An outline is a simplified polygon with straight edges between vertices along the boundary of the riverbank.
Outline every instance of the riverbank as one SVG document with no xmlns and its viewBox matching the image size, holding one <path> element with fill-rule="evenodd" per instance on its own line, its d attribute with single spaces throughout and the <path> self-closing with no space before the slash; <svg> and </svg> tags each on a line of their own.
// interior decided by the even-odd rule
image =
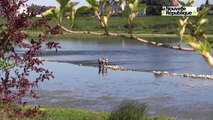
<svg viewBox="0 0 213 120">
<path fill-rule="evenodd" d="M 70 40 L 68 39 L 77 40 L 91 40 L 98 39 L 102 40 L 100 39 L 107 40 L 117 39 L 120 40 L 127 39 L 129 38 L 121 37 L 117 37 L 104 35 L 96 36 L 98 35 L 82 34 L 77 34 L 64 32 L 63 34 L 53 35 L 55 36 L 50 36 L 49 35 L 48 40 L 56 40 L 61 39 Z M 178 41 L 179 39 L 177 35 L 175 34 L 133 34 L 137 37 L 147 38 L 147 39 L 151 41 L 166 42 L 171 42 Z M 27 31 L 29 30 L 25 31 L 24 32 L 29 34 L 31 38 L 32 37 L 35 38 L 41 34 L 42 34 L 42 32 L 36 31 Z M 213 38 L 213 35 L 208 35 L 209 38 Z M 123 35 L 129 35 L 126 33 L 119 33 Z"/>
<path fill-rule="evenodd" d="M 134 19 L 133 26 L 133 33 L 138 34 L 176 34 L 177 32 L 178 24 L 179 17 L 174 17 L 176 16 L 171 17 L 157 16 L 145 16 L 141 17 L 137 17 Z M 101 26 L 97 18 L 95 17 L 76 17 L 74 23 L 73 28 L 71 28 L 75 31 L 98 31 L 96 32 L 104 31 Z M 115 31 L 119 32 L 126 33 L 128 32 L 128 28 L 127 19 L 123 17 L 110 17 L 109 21 L 108 22 L 108 27 L 109 31 Z M 203 26 L 203 29 L 209 34 L 213 34 L 213 28 L 210 26 L 213 26 L 213 15 L 208 15 L 210 16 L 207 16 L 209 22 Z M 63 21 L 64 26 L 65 26 L 68 28 L 70 28 L 71 24 L 69 20 L 65 19 Z M 51 26 L 55 26 L 56 24 L 54 20 L 52 20 L 48 22 Z M 40 18 L 35 18 L 31 21 L 33 22 L 37 19 L 39 19 Z M 34 30 L 33 28 L 33 31 L 39 31 L 42 29 L 38 29 Z M 195 18 L 193 17 L 188 18 L 192 20 Z M 0 22 L 1 24 L 1 20 Z"/>
<path fill-rule="evenodd" d="M 110 113 L 108 112 L 98 112 L 90 110 L 81 109 L 77 109 L 69 108 L 70 109 L 60 108 L 43 107 L 39 109 L 43 112 L 39 115 L 32 117 L 10 118 L 2 118 L 2 119 L 9 120 L 13 120 L 13 119 L 17 120 L 21 119 L 19 120 L 108 120 L 108 119 L 110 120 L 112 119 L 109 119 Z M 152 116 L 146 115 L 146 120 L 174 120 L 174 118 L 166 116 Z M 130 114 L 132 114 L 131 112 Z M 1 115 L 0 118 L 1 119 Z"/>
<path fill-rule="evenodd" d="M 178 25 L 177 25 L 179 18 L 180 17 L 175 17 L 151 16 L 144 16 L 142 17 L 136 17 L 134 21 L 133 28 L 133 32 L 136 36 L 141 37 L 173 37 L 171 38 L 177 37 L 177 31 Z M 89 31 L 102 32 L 104 31 L 101 27 L 97 18 L 95 17 L 76 17 L 73 28 L 74 31 Z M 121 17 L 111 17 L 109 21 L 108 26 L 110 32 L 122 33 L 127 34 L 128 30 L 127 25 L 127 21 L 125 18 Z M 210 36 L 208 37 L 213 38 L 213 27 L 210 26 L 213 26 L 213 15 L 209 15 L 208 17 L 207 15 L 208 21 L 209 22 L 202 27 L 206 32 Z M 27 29 L 26 31 L 30 32 L 31 36 L 35 36 L 34 37 L 39 35 L 43 29 L 39 28 L 35 29 Z M 77 38 L 80 36 L 79 35 L 69 34 L 65 33 L 64 35 L 57 35 L 56 38 Z M 71 25 L 69 20 L 64 19 L 63 23 L 64 25 L 65 26 L 69 28 L 70 24 Z M 56 24 L 54 20 L 50 20 L 49 23 L 52 26 L 56 26 Z M 31 22 L 34 23 L 37 19 L 41 19 L 39 18 L 33 18 Z M 85 36 L 85 38 L 89 36 L 90 35 L 82 35 L 79 37 L 83 37 Z M 0 24 L 4 22 L 3 21 L 1 17 L 0 20 Z M 193 16 L 189 18 L 193 20 Z"/>
<path fill-rule="evenodd" d="M 46 38 L 48 38 L 47 40 L 59 41 L 60 43 L 60 40 L 69 40 L 76 41 L 80 40 L 85 41 L 95 41 L 97 40 L 102 41 L 106 41 L 111 42 L 117 40 L 130 40 L 130 38 L 123 37 L 119 37 L 103 35 L 99 35 L 81 34 L 77 34 L 64 32 L 63 34 L 60 34 L 52 36 L 52 35 Z M 149 41 L 165 43 L 179 42 L 179 39 L 177 35 L 173 34 L 135 34 L 136 37 L 140 37 Z M 30 38 L 37 38 L 41 33 L 42 32 L 34 31 L 24 31 L 24 32 L 29 34 L 30 36 Z M 129 35 L 126 33 L 122 33 L 122 35 Z M 208 36 L 213 38 L 213 35 L 210 35 Z M 138 41 L 136 40 L 132 39 L 134 40 L 132 41 Z M 143 42 L 138 42 L 141 43 Z"/>
<path fill-rule="evenodd" d="M 83 34 L 77 34 L 64 32 L 63 34 L 53 35 L 55 36 L 49 35 L 51 36 L 47 37 L 47 40 L 75 40 L 89 41 L 96 40 L 106 40 L 110 41 L 115 40 L 126 40 L 131 38 L 123 37 L 119 37 L 103 35 L 99 35 Z M 148 41 L 164 43 L 171 43 L 178 42 L 180 41 L 179 37 L 175 34 L 134 34 L 135 37 L 139 37 L 144 39 Z M 29 34 L 30 38 L 36 38 L 42 33 L 38 31 L 23 31 L 28 34 Z M 208 35 L 207 34 L 208 39 L 212 41 L 213 41 L 213 34 L 211 35 L 212 34 Z M 128 36 L 128 34 L 126 33 L 120 33 L 121 35 Z M 135 41 L 137 40 L 132 39 Z"/>
<path fill-rule="evenodd" d="M 179 41 L 177 34 L 178 29 L 177 31 L 178 26 L 177 25 L 179 17 L 172 17 L 152 16 L 146 16 L 142 17 L 138 17 L 134 20 L 133 29 L 133 33 L 136 37 L 140 37 L 146 39 L 150 41 L 161 42 L 174 42 Z M 93 17 L 76 17 L 73 28 L 72 27 L 73 31 L 91 31 L 96 32 L 103 33 L 104 31 L 101 27 L 97 18 Z M 108 29 L 109 27 L 109 32 L 127 35 L 128 32 L 126 19 L 125 19 L 121 17 L 110 17 Z M 57 35 L 53 37 L 48 38 L 51 39 L 81 39 L 85 40 L 90 39 L 112 39 L 116 37 L 102 36 L 97 36 L 86 34 L 73 34 L 67 33 L 63 31 L 63 35 Z M 209 21 L 206 25 L 203 26 L 203 30 L 205 30 L 208 35 L 207 36 L 212 42 L 213 36 L 213 28 L 210 26 L 213 26 L 213 16 L 209 15 L 207 17 Z M 26 29 L 25 32 L 30 34 L 31 37 L 36 37 L 40 34 L 42 33 L 43 29 L 39 28 L 35 29 Z M 64 19 L 63 24 L 65 26 L 69 28 L 70 24 L 69 20 Z M 50 20 L 49 22 L 50 26 L 56 26 L 56 24 L 54 20 Z M 33 22 L 40 18 L 35 18 L 31 21 Z M 0 19 L 0 23 L 2 23 L 2 19 Z M 193 19 L 193 16 L 189 18 Z M 127 39 L 125 38 L 119 38 L 122 39 Z M 157 22 L 155 21 L 158 20 Z"/>
</svg>

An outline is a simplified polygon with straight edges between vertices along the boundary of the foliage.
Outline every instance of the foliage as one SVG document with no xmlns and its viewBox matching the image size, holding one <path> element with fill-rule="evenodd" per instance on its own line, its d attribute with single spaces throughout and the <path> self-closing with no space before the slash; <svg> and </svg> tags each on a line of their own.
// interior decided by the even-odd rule
<svg viewBox="0 0 213 120">
<path fill-rule="evenodd" d="M 95 15 L 96 15 L 100 22 L 102 27 L 105 31 L 105 34 L 109 34 L 107 27 L 108 25 L 109 18 L 112 14 L 113 12 L 112 5 L 108 6 L 106 6 L 107 0 L 101 0 L 100 3 L 100 4 L 95 0 L 87 0 L 87 1 L 90 5 Z M 98 7 L 101 6 L 100 8 Z M 113 2 L 112 0 L 111 2 Z M 110 2 L 109 4 L 111 4 Z"/>
<path fill-rule="evenodd" d="M 195 0 L 187 0 L 189 1 L 185 3 L 181 0 L 178 0 L 179 4 L 183 6 L 192 6 Z"/>
<path fill-rule="evenodd" d="M 208 19 L 205 18 L 207 14 L 210 9 L 211 8 L 207 8 L 209 7 L 205 8 L 200 11 L 199 11 L 198 15 L 194 18 L 196 20 L 192 21 L 188 20 L 188 17 L 185 16 L 180 19 L 179 24 L 179 34 L 181 41 L 184 37 L 184 41 L 190 46 L 203 56 L 206 61 L 213 67 L 213 59 L 211 55 L 211 44 L 209 40 L 207 38 L 205 34 L 205 31 L 201 29 L 201 26 L 208 22 Z M 194 0 L 190 0 L 186 3 L 179 1 L 179 3 L 183 6 L 191 6 L 194 2 Z M 190 31 L 190 35 L 186 35 L 185 32 L 186 28 Z"/>
<path fill-rule="evenodd" d="M 144 4 L 139 4 L 138 0 L 129 0 L 125 1 L 123 0 L 119 0 L 122 11 L 123 11 L 122 14 L 124 16 L 128 19 L 128 25 L 129 33 L 131 36 L 132 37 L 133 37 L 132 33 L 133 21 L 136 16 L 137 16 L 138 12 L 138 11 L 146 9 L 147 6 Z"/>
<path fill-rule="evenodd" d="M 102 27 L 105 31 L 105 34 L 109 34 L 109 32 L 107 28 L 109 19 L 110 17 L 113 13 L 113 1 L 111 1 L 107 4 L 111 4 L 106 6 L 107 0 L 102 0 L 99 2 L 98 2 L 95 0 L 87 0 L 90 6 L 85 6 L 75 9 L 72 7 L 76 5 L 73 2 L 69 2 L 69 0 L 65 1 L 63 1 L 59 2 L 59 6 L 58 6 L 55 8 L 50 9 L 43 13 L 43 16 L 48 16 L 56 18 L 57 22 L 61 24 L 63 16 L 64 16 L 67 10 L 70 6 L 68 7 L 67 4 L 71 4 L 72 3 L 73 6 L 70 7 L 73 8 L 72 9 L 69 14 L 68 18 L 71 19 L 72 25 L 73 25 L 74 18 L 76 13 L 77 12 L 85 10 L 93 10 L 94 13 L 97 17 L 100 22 Z M 126 1 L 120 0 L 120 4 L 123 11 L 122 13 L 128 20 L 128 26 L 130 35 L 132 36 L 132 32 L 133 20 L 137 15 L 139 10 L 144 10 L 146 7 L 147 6 L 143 4 L 139 4 L 138 0 L 132 0 Z"/>
<path fill-rule="evenodd" d="M 74 9 L 74 5 L 75 6 L 79 3 L 77 2 L 69 2 L 69 0 L 57 0 L 57 1 L 59 5 L 54 8 L 52 8 L 42 13 L 42 15 L 48 17 L 52 17 L 56 19 L 57 21 L 61 23 L 63 19 L 63 18 L 68 11 L 69 13 L 67 16 L 67 17 L 71 22 L 71 29 L 72 27 L 74 22 L 75 14 L 77 10 L 78 9 Z"/>
<path fill-rule="evenodd" d="M 44 6 L 33 4 L 30 6 L 35 12 L 39 13 L 41 9 L 47 10 L 49 8 Z"/>
<path fill-rule="evenodd" d="M 188 21 L 189 17 L 185 16 L 182 17 L 179 21 L 178 26 L 179 30 L 178 34 L 180 38 L 180 42 L 181 41 L 185 38 L 185 42 L 190 46 L 201 54 L 209 64 L 213 66 L 213 58 L 211 57 L 210 42 L 213 42 L 211 41 L 207 41 L 203 30 L 201 30 L 201 26 L 208 21 L 206 18 L 204 18 L 209 10 L 210 9 L 206 8 L 199 12 L 199 13 L 197 17 L 196 18 L 195 23 L 191 22 Z M 138 11 L 147 8 L 147 6 L 143 4 L 139 4 L 139 0 L 119 0 L 120 6 L 122 11 L 122 15 L 126 17 L 128 20 L 128 28 L 130 36 L 130 37 L 150 44 L 159 46 L 159 44 L 154 42 L 149 42 L 140 38 L 135 38 L 132 31 L 133 23 L 134 18 L 137 16 Z M 87 1 L 90 5 L 90 7 L 86 7 L 86 8 L 90 8 L 92 9 L 99 20 L 104 30 L 106 35 L 117 36 L 121 36 L 117 34 L 109 34 L 108 28 L 107 28 L 109 17 L 112 13 L 112 8 L 111 8 L 104 14 L 99 8 L 99 6 L 104 7 L 106 4 L 106 0 L 102 0 L 99 4 L 96 0 L 87 0 Z M 57 7 L 55 8 L 61 8 L 55 16 L 61 16 L 61 14 L 66 7 L 65 7 L 69 0 L 68 0 L 64 3 Z M 179 1 L 179 3 L 183 6 L 191 6 L 194 2 L 194 0 L 190 0 L 186 3 L 185 3 L 180 0 Z M 187 29 L 191 32 L 191 36 L 189 37 L 185 37 L 184 38 L 186 29 Z M 59 23 L 59 26 L 66 31 L 71 33 L 74 31 L 71 31 Z M 181 49 L 180 45 L 178 46 L 166 47 L 174 49 L 173 48 L 177 49 L 177 48 Z M 50 15 L 54 13 L 53 11 L 51 12 L 45 12 L 44 15 Z M 204 42 L 199 40 L 201 36 L 205 39 Z M 87 31 L 85 32 L 76 32 L 79 33 L 91 33 Z M 98 35 L 100 35 L 100 33 L 94 33 L 93 31 L 93 34 Z M 183 50 L 192 50 L 187 48 Z M 161 44 L 161 46 L 167 46 L 162 44 Z M 162 5 L 160 1 L 159 5 Z M 153 2 L 153 1 L 154 0 L 150 1 Z M 59 21 L 60 23 L 60 18 Z"/>
<path fill-rule="evenodd" d="M 27 116 L 34 115 L 38 113 L 38 109 L 37 107 L 33 109 L 29 109 L 22 111 L 11 106 L 14 104 L 19 104 L 25 106 L 27 102 L 22 101 L 23 97 L 37 98 L 36 94 L 33 90 L 34 87 L 38 87 L 38 83 L 41 81 L 48 80 L 53 77 L 53 73 L 49 71 L 41 66 L 44 61 L 36 57 L 35 58 L 36 54 L 40 53 L 40 50 L 43 45 L 48 34 L 58 34 L 58 27 L 51 28 L 46 22 L 46 19 L 42 18 L 32 24 L 29 20 L 37 14 L 32 8 L 28 7 L 26 11 L 20 12 L 20 7 L 25 5 L 26 1 L 20 0 L 5 0 L 0 2 L 0 9 L 3 14 L 3 18 L 4 22 L 0 25 L 1 29 L 0 34 L 0 74 L 1 72 L 0 79 L 1 79 L 0 86 L 0 112 L 6 115 L 14 115 Z M 26 29 L 32 28 L 36 28 L 38 27 L 44 27 L 47 31 L 40 35 L 37 40 L 31 39 L 29 43 L 24 40 L 30 36 L 22 31 Z M 46 44 L 48 48 L 57 48 L 59 47 L 58 43 L 53 42 L 49 42 Z M 33 79 L 29 79 L 29 77 L 33 72 L 37 73 L 37 77 Z M 22 54 L 18 53 L 19 49 L 23 49 L 24 53 Z"/>
<path fill-rule="evenodd" d="M 120 105 L 116 106 L 111 113 L 108 120 L 145 120 L 147 115 L 147 105 L 143 103 L 142 104 L 137 101 L 122 101 Z"/>
<path fill-rule="evenodd" d="M 203 18 L 207 15 L 208 11 L 211 8 L 205 8 L 201 11 L 200 11 L 194 22 L 188 21 L 187 27 L 191 33 L 191 35 L 185 35 L 184 37 L 187 44 L 188 44 L 201 54 L 210 53 L 211 53 L 211 46 L 205 35 L 203 30 L 201 28 L 202 25 L 208 22 L 209 21 L 205 18 Z"/>
<path fill-rule="evenodd" d="M 149 5 L 148 6 L 146 10 L 146 14 L 149 15 L 161 15 L 162 6 L 171 6 L 171 0 L 141 0 L 141 3 L 145 4 Z"/>
</svg>

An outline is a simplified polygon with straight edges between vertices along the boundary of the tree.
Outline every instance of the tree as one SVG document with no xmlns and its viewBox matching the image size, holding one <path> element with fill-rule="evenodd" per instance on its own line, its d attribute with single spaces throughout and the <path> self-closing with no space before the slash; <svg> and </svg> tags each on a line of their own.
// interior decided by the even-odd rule
<svg viewBox="0 0 213 120">
<path fill-rule="evenodd" d="M 205 5 L 209 5 L 209 0 L 206 0 Z"/>
<path fill-rule="evenodd" d="M 33 90 L 34 87 L 38 87 L 38 83 L 42 81 L 47 80 L 55 76 L 47 69 L 45 69 L 41 66 L 44 60 L 37 58 L 35 54 L 41 53 L 40 49 L 44 43 L 47 36 L 51 34 L 58 34 L 58 27 L 50 27 L 47 23 L 47 19 L 43 18 L 38 19 L 35 23 L 31 19 L 37 15 L 36 11 L 29 6 L 26 11 L 18 12 L 21 7 L 26 6 L 26 1 L 22 0 L 4 0 L 0 2 L 0 9 L 3 15 L 3 24 L 0 25 L 0 80 L 1 78 L 0 85 L 0 114 L 25 116 L 36 115 L 39 110 L 37 106 L 33 109 L 27 109 L 23 112 L 22 109 L 10 106 L 14 104 L 19 104 L 25 106 L 26 102 L 21 99 L 25 97 L 37 98 L 36 94 Z M 31 39 L 29 43 L 27 43 L 23 40 L 28 39 L 29 35 L 23 32 L 25 29 L 29 29 L 32 28 L 34 29 L 39 28 L 44 28 L 45 30 L 43 34 L 39 35 L 37 39 Z M 53 42 L 49 42 L 46 44 L 49 49 L 54 48 L 60 48 L 59 43 Z M 33 79 L 29 79 L 29 77 L 33 72 L 37 73 L 37 77 Z M 18 53 L 18 49 L 16 48 L 21 48 L 26 51 L 22 54 Z M 43 12 L 41 9 L 39 13 Z"/>
<path fill-rule="evenodd" d="M 146 10 L 146 14 L 149 15 L 161 15 L 162 6 L 171 6 L 172 4 L 171 0 L 141 0 L 141 3 L 149 5 L 148 6 L 148 8 Z"/>
</svg>

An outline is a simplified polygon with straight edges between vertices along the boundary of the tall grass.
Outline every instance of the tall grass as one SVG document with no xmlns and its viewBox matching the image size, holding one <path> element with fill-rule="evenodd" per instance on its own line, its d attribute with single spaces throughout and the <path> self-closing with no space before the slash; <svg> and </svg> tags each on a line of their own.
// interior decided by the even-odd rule
<svg viewBox="0 0 213 120">
<path fill-rule="evenodd" d="M 126 100 L 122 102 L 117 106 L 115 106 L 113 110 L 109 116 L 107 120 L 174 120 L 176 119 L 166 116 L 149 116 L 148 113 L 148 108 L 147 104 L 139 102 L 140 101 L 133 101 Z"/>
<path fill-rule="evenodd" d="M 108 120 L 145 120 L 147 115 L 147 105 L 144 103 L 140 103 L 137 101 L 122 101 L 120 105 L 116 106 L 111 113 Z"/>
</svg>

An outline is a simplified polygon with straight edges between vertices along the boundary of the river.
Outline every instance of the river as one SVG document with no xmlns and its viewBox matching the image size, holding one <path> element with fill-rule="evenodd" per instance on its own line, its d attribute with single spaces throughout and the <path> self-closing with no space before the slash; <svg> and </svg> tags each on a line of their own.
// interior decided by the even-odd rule
<svg viewBox="0 0 213 120">
<path fill-rule="evenodd" d="M 52 80 L 41 83 L 39 90 L 40 99 L 31 102 L 31 104 L 38 104 L 46 106 L 52 106 L 70 108 L 81 108 L 99 111 L 111 111 L 115 105 L 119 104 L 123 100 L 138 100 L 147 103 L 149 106 L 149 114 L 162 114 L 172 116 L 179 119 L 208 120 L 213 120 L 213 93 L 213 80 L 208 80 L 194 79 L 170 76 L 156 76 L 148 71 L 157 70 L 181 73 L 206 74 L 212 74 L 212 70 L 206 63 L 200 55 L 195 52 L 187 52 L 149 46 L 133 40 L 62 40 L 60 41 L 62 48 L 57 53 L 50 51 L 45 51 L 42 57 L 50 61 L 45 63 L 45 67 L 54 72 L 55 78 Z M 119 65 L 130 69 L 134 69 L 137 71 L 120 71 L 108 70 L 100 74 L 98 68 L 92 66 L 97 65 L 97 59 L 101 57 L 107 57 L 110 64 Z"/>
<path fill-rule="evenodd" d="M 148 45 L 141 44 L 140 42 L 132 40 L 81 40 L 83 41 L 77 40 L 63 40 L 65 41 L 60 41 L 62 48 L 59 52 L 55 53 L 55 52 L 47 54 L 51 56 L 45 57 L 49 60 L 61 62 L 75 63 L 79 64 L 88 65 L 97 65 L 97 59 L 101 57 L 105 57 L 109 58 L 110 64 L 114 64 L 119 65 L 126 67 L 130 69 L 135 69 L 141 71 L 147 71 L 158 70 L 165 71 L 182 73 L 203 74 L 212 74 L 212 70 L 209 66 L 198 53 L 194 52 L 188 52 L 173 50 L 165 48 L 161 48 Z"/>
</svg>

